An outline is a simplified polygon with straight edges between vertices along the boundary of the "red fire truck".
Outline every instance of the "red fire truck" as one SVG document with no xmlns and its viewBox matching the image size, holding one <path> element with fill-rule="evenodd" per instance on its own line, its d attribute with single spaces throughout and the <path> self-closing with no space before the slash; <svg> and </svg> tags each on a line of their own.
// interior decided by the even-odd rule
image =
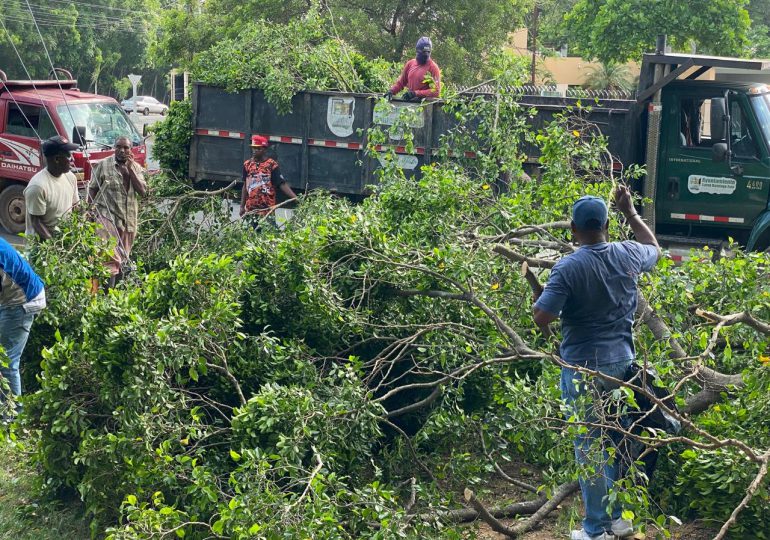
<svg viewBox="0 0 770 540">
<path fill-rule="evenodd" d="M 8 80 L 4 72 L 0 71 L 0 225 L 10 233 L 23 232 L 25 225 L 25 207 L 23 191 L 32 176 L 46 165 L 40 150 L 41 141 L 53 136 L 61 135 L 80 145 L 80 149 L 72 154 L 73 169 L 82 187 L 90 178 L 92 164 L 111 155 L 114 142 L 118 136 L 127 136 L 133 143 L 134 157 L 139 164 L 145 165 L 147 151 L 143 138 L 117 102 L 110 97 L 81 92 L 69 72 L 56 69 L 64 77 L 57 80 Z"/>
</svg>

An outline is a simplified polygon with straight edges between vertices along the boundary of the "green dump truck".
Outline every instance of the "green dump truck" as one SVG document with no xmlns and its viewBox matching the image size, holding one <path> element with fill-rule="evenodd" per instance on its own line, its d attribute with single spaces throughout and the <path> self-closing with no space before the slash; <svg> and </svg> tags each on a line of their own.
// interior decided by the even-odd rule
<svg viewBox="0 0 770 540">
<path fill-rule="evenodd" d="M 617 169 L 640 163 L 647 166 L 647 176 L 634 187 L 651 201 L 642 212 L 664 245 L 721 247 L 730 237 L 753 251 L 769 249 L 770 239 L 770 87 L 753 81 L 766 76 L 770 61 L 665 53 L 645 54 L 636 96 L 604 96 L 593 103 L 588 118 L 607 136 Z M 368 127 L 393 121 L 373 107 L 379 95 L 332 92 L 303 92 L 294 97 L 289 114 L 279 114 L 258 89 L 230 94 L 223 89 L 196 83 L 193 89 L 193 136 L 189 172 L 195 181 L 230 181 L 240 179 L 242 162 L 250 156 L 249 137 L 255 133 L 268 137 L 293 189 L 323 188 L 354 196 L 363 194 L 366 186 L 374 182 L 377 160 L 365 155 Z M 420 175 L 420 167 L 431 162 L 443 134 L 453 127 L 453 116 L 444 113 L 439 104 L 425 104 L 421 109 L 422 117 L 413 125 L 414 149 L 391 142 L 401 165 L 410 174 Z M 538 111 L 531 120 L 533 129 L 539 129 L 557 113 L 577 104 L 579 97 L 557 97 L 538 91 L 522 92 L 521 103 Z M 732 81 L 702 80 L 719 68 L 732 72 Z M 533 151 L 528 164 L 536 167 L 537 157 Z M 414 105 L 394 102 L 393 108 Z"/>
</svg>

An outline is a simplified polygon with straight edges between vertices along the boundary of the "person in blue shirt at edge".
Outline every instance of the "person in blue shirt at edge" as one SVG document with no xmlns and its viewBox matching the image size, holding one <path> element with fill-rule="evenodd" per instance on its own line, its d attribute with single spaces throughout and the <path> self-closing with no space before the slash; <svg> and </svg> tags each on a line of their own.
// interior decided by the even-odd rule
<svg viewBox="0 0 770 540">
<path fill-rule="evenodd" d="M 534 321 L 545 335 L 550 335 L 549 323 L 561 318 L 562 336 L 560 354 L 565 363 L 590 369 L 622 380 L 635 356 L 632 327 L 637 304 L 637 284 L 640 273 L 652 270 L 662 254 L 654 235 L 635 210 L 630 193 L 625 186 L 619 186 L 614 194 L 615 204 L 633 231 L 636 241 L 608 242 L 608 210 L 604 200 L 591 196 L 583 196 L 573 204 L 571 230 L 580 247 L 574 253 L 561 259 L 552 269 L 547 285 L 534 304 Z M 589 428 L 586 433 L 578 435 L 574 443 L 576 459 L 581 466 L 586 464 L 595 471 L 591 476 L 579 478 L 585 511 L 582 529 L 571 531 L 571 540 L 609 540 L 616 536 L 622 538 L 634 535 L 632 521 L 621 518 L 622 508 L 612 508 L 612 515 L 608 514 L 608 493 L 618 476 L 618 458 L 610 462 L 606 450 L 601 460 L 596 449 L 591 452 L 591 443 L 600 442 L 604 448 L 611 442 L 607 436 L 601 437 L 601 430 Z M 576 404 L 580 396 L 596 391 L 612 391 L 611 383 L 597 377 L 585 384 L 583 374 L 568 368 L 562 368 L 560 387 L 563 398 L 576 417 L 586 423 L 596 419 L 590 408 L 579 410 Z"/>
<path fill-rule="evenodd" d="M 0 381 L 0 403 L 6 403 L 5 382 L 14 396 L 19 397 L 22 393 L 19 369 L 20 359 L 26 344 L 32 323 L 36 314 L 46 307 L 46 300 L 44 284 L 31 267 L 7 241 L 0 237 L 0 342 L 8 358 L 8 366 L 0 368 L 0 374 L 5 381 Z M 8 420 L 11 414 L 3 409 L 3 419 Z M 20 404 L 16 403 L 16 412 L 20 411 Z"/>
</svg>

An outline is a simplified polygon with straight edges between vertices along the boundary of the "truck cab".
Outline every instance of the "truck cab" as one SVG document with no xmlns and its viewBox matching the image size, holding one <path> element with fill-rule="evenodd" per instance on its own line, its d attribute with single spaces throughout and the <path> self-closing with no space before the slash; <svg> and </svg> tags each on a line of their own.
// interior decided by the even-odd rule
<svg viewBox="0 0 770 540">
<path fill-rule="evenodd" d="M 770 71 L 770 61 L 665 53 L 660 45 L 657 53 L 644 55 L 637 103 L 646 105 L 646 116 L 642 122 L 642 136 L 647 142 L 645 150 L 647 173 L 642 192 L 647 200 L 643 208 L 645 220 L 652 225 L 659 240 L 664 245 L 723 246 L 731 238 L 750 250 L 767 250 L 770 246 L 770 86 L 751 82 L 751 72 Z M 699 76 L 712 68 L 725 68 L 746 73 L 737 81 L 700 80 Z"/>
<path fill-rule="evenodd" d="M 46 165 L 39 148 L 43 140 L 58 135 L 65 137 L 80 145 L 80 149 L 72 153 L 73 169 L 81 186 L 88 182 L 93 164 L 113 154 L 113 143 L 118 136 L 126 136 L 132 141 L 134 158 L 143 166 L 146 161 L 146 147 L 143 139 L 117 101 L 109 97 L 80 91 L 71 76 L 65 80 L 9 80 L 0 70 L 0 225 L 9 232 L 15 234 L 23 231 L 25 226 L 25 206 L 23 192 L 27 182 Z"/>
<path fill-rule="evenodd" d="M 770 88 L 757 84 L 727 84 L 723 82 L 700 81 L 696 83 L 677 82 L 666 87 L 662 94 L 663 116 L 657 182 L 656 233 L 693 238 L 712 237 L 715 228 L 723 238 L 730 237 L 745 245 L 749 244 L 752 229 L 767 211 L 770 195 Z M 768 241 L 761 233 L 752 243 Z"/>
</svg>

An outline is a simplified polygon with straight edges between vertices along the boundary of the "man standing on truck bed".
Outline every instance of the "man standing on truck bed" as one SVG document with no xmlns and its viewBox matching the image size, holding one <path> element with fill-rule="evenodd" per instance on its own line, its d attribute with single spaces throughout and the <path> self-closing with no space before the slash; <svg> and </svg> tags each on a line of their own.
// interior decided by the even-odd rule
<svg viewBox="0 0 770 540">
<path fill-rule="evenodd" d="M 441 76 L 439 66 L 431 59 L 432 45 L 430 38 L 421 36 L 416 45 L 416 57 L 405 64 L 401 75 L 385 96 L 389 100 L 405 88 L 408 88 L 402 99 L 409 101 L 414 101 L 429 98 L 439 98 L 441 83 Z"/>
<path fill-rule="evenodd" d="M 114 286 L 123 266 L 129 259 L 138 226 L 138 199 L 146 194 L 147 188 L 142 169 L 133 158 L 131 141 L 128 137 L 122 136 L 116 139 L 114 145 L 115 154 L 102 160 L 95 165 L 88 188 L 88 200 L 95 205 L 97 222 L 102 226 L 100 234 L 107 234 L 116 240 L 116 245 L 112 258 L 107 264 L 111 275 L 109 286 Z"/>
<path fill-rule="evenodd" d="M 243 163 L 242 177 L 243 183 L 240 208 L 240 217 L 249 214 L 255 214 L 260 217 L 268 216 L 276 203 L 276 194 L 278 188 L 290 199 L 295 199 L 296 195 L 281 174 L 278 163 L 274 160 L 266 157 L 268 142 L 267 138 L 255 134 L 251 138 L 252 158 Z"/>
<path fill-rule="evenodd" d="M 560 317 L 562 322 L 561 356 L 566 363 L 598 372 L 623 381 L 635 356 L 632 329 L 637 303 L 637 282 L 640 274 L 653 269 L 660 256 L 660 250 L 654 235 L 636 212 L 628 189 L 620 185 L 614 195 L 616 205 L 629 224 L 637 241 L 608 242 L 608 215 L 606 205 L 602 199 L 590 196 L 581 197 L 573 205 L 572 231 L 581 248 L 560 260 L 552 270 L 546 287 L 534 305 L 534 322 L 547 335 L 549 323 Z M 613 508 L 610 516 L 607 511 L 609 490 L 617 479 L 620 455 L 610 458 L 605 448 L 612 443 L 607 436 L 602 436 L 602 429 L 589 426 L 586 432 L 578 434 L 574 442 L 576 461 L 593 472 L 582 472 L 580 483 L 585 510 L 582 529 L 571 532 L 571 540 L 602 540 L 633 535 L 632 522 L 621 517 L 621 507 Z M 585 381 L 585 374 L 573 369 L 562 368 L 560 385 L 563 398 L 579 422 L 601 422 L 600 397 L 594 405 L 581 406 L 581 396 L 597 397 L 616 388 L 609 382 L 597 377 Z"/>
<path fill-rule="evenodd" d="M 70 152 L 78 149 L 78 145 L 72 143 L 64 137 L 56 136 L 42 141 L 41 150 L 46 159 L 47 166 L 32 177 L 24 192 L 26 211 L 26 232 L 27 236 L 37 235 L 44 240 L 50 239 L 53 231 L 60 219 L 72 209 L 79 201 L 76 176 L 70 171 Z"/>
</svg>

